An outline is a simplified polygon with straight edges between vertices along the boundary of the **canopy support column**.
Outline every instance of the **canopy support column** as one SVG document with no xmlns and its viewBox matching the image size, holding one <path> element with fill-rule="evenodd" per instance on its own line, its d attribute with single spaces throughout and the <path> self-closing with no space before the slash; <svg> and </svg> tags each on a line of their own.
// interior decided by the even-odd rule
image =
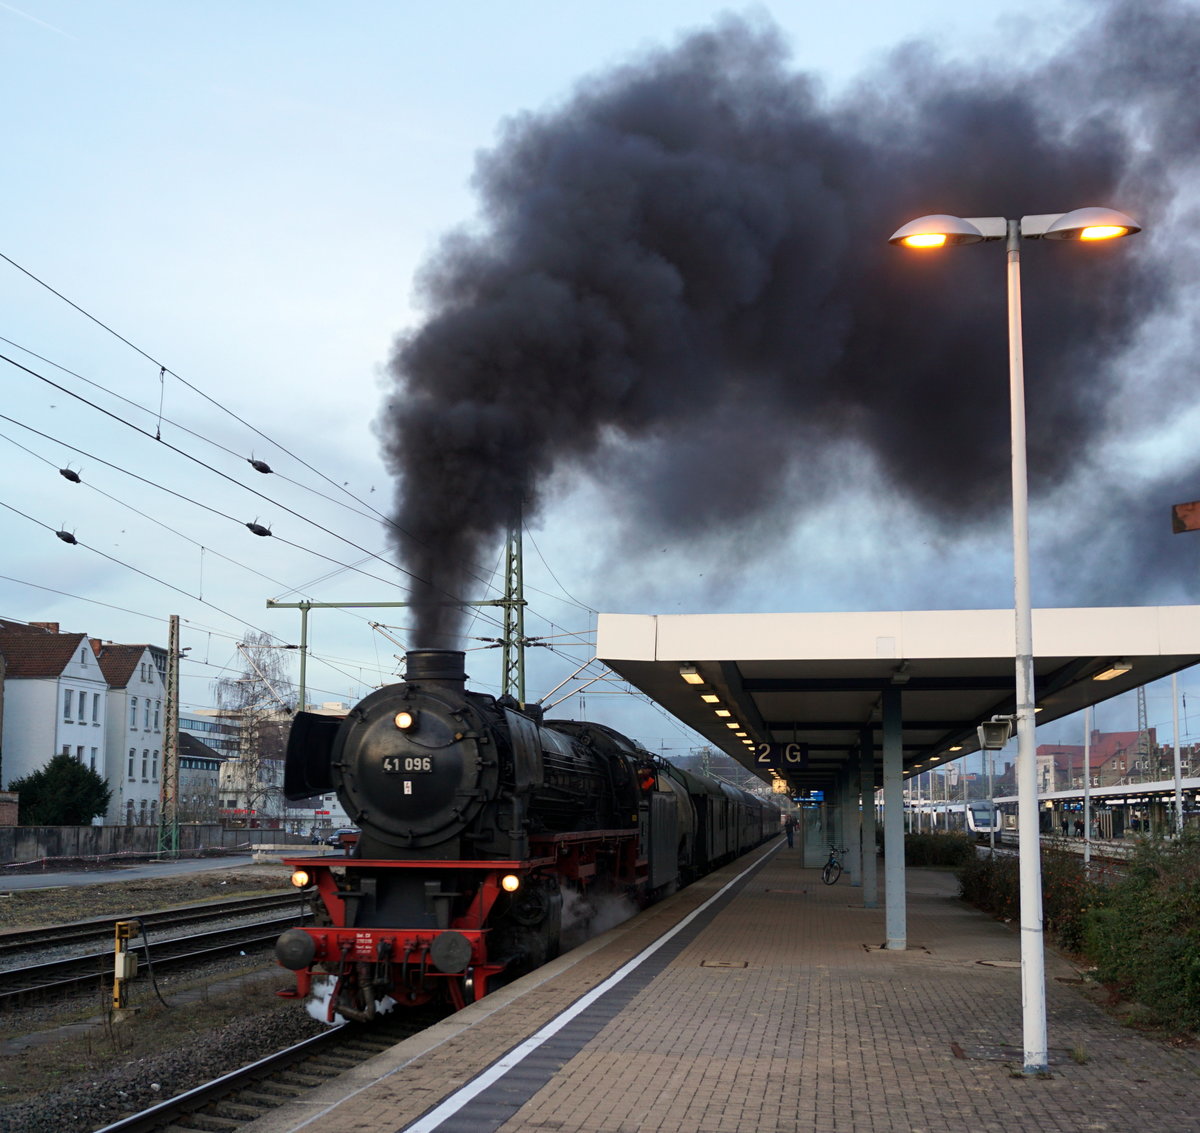
<svg viewBox="0 0 1200 1133">
<path fill-rule="evenodd" d="M 907 949 L 903 792 L 903 764 L 901 692 L 899 688 L 885 689 L 882 696 L 883 735 L 884 831 L 886 921 L 887 949 L 892 950 Z"/>
<path fill-rule="evenodd" d="M 875 791 L 875 752 L 872 728 L 863 728 L 860 733 L 859 753 L 860 801 L 862 821 L 862 867 L 863 903 L 865 908 L 876 908 L 878 904 L 878 884 L 876 846 Z"/>
</svg>

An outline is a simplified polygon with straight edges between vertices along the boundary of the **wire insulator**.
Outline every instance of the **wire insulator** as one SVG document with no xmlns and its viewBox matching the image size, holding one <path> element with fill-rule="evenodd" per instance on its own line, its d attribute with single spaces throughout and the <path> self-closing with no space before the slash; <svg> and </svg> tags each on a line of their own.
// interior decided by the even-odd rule
<svg viewBox="0 0 1200 1133">
<path fill-rule="evenodd" d="M 73 483 L 80 483 L 82 478 L 73 470 L 69 468 L 63 468 L 58 470 L 61 476 Z"/>
<path fill-rule="evenodd" d="M 267 537 L 272 535 L 272 531 L 268 528 L 255 522 L 249 522 L 244 525 L 253 533 L 261 537 Z"/>
<path fill-rule="evenodd" d="M 269 474 L 273 471 L 267 462 L 253 458 L 249 458 L 248 463 L 257 471 L 264 474 Z"/>
<path fill-rule="evenodd" d="M 77 540 L 72 533 L 60 530 L 56 532 L 56 536 L 61 540 L 66 543 L 73 545 L 77 544 Z"/>
</svg>

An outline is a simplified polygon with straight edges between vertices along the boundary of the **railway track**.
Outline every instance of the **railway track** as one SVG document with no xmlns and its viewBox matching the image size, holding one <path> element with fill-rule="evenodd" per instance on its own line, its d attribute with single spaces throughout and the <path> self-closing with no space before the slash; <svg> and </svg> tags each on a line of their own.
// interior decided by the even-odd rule
<svg viewBox="0 0 1200 1133">
<path fill-rule="evenodd" d="M 144 968 L 148 959 L 152 973 L 192 966 L 233 953 L 259 951 L 272 945 L 282 931 L 306 919 L 310 914 L 302 910 L 295 894 L 271 895 L 267 898 L 241 899 L 207 906 L 157 912 L 140 917 L 106 918 L 0 935 L 0 958 L 26 957 L 52 949 L 67 949 L 72 955 L 34 963 L 12 964 L 0 972 L 0 1013 L 7 1008 L 55 999 L 111 984 L 113 969 L 113 925 L 118 919 L 140 920 L 144 931 L 128 943 Z M 199 924 L 239 917 L 254 918 L 204 932 L 195 931 Z M 109 945 L 103 951 L 94 950 L 101 939 Z M 277 915 L 266 918 L 256 914 L 274 911 Z M 161 934 L 170 932 L 183 934 L 164 938 Z"/>
<path fill-rule="evenodd" d="M 112 942 L 114 922 L 124 919 L 138 919 L 146 931 L 163 932 L 236 916 L 267 912 L 274 909 L 300 910 L 302 903 L 295 890 L 258 896 L 234 899 L 143 913 L 136 917 L 109 916 L 21 930 L 0 932 L 0 968 L 7 966 L 12 960 L 46 948 L 79 947 Z"/>
<path fill-rule="evenodd" d="M 272 1109 L 296 1099 L 424 1029 L 445 1016 L 445 1009 L 406 1013 L 403 1018 L 377 1020 L 373 1025 L 345 1024 L 273 1054 L 138 1113 L 131 1114 L 103 1127 L 95 1133 L 152 1133 L 161 1129 L 176 1133 L 213 1133 L 214 1129 L 227 1133 L 247 1125 Z"/>
</svg>

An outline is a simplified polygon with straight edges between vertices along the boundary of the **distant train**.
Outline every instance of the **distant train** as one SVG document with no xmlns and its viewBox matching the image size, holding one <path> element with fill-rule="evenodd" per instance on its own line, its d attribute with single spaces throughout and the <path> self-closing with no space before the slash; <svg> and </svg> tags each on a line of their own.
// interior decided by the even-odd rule
<svg viewBox="0 0 1200 1133">
<path fill-rule="evenodd" d="M 991 832 L 1000 833 L 1003 828 L 1003 815 L 995 804 L 987 800 L 949 801 L 923 801 L 905 803 L 906 828 L 912 831 L 942 830 L 964 831 L 973 836 L 987 837 Z"/>
<path fill-rule="evenodd" d="M 589 920 L 608 899 L 623 899 L 631 912 L 780 833 L 780 813 L 772 803 L 722 781 L 679 770 L 606 726 L 570 721 L 544 721 L 511 699 L 468 691 L 461 651 L 421 650 L 407 654 L 405 682 L 381 688 L 340 718 L 298 712 L 288 741 L 284 795 L 298 801 L 333 789 L 361 834 L 345 855 L 288 859 L 295 885 L 317 887 L 315 922 L 287 930 L 275 945 L 278 962 L 297 973 L 296 996 L 310 995 L 316 976 L 333 981 L 325 1017 L 369 1020 L 387 996 L 405 1006 L 443 1000 L 459 1008 L 558 954 L 569 924 Z"/>
</svg>

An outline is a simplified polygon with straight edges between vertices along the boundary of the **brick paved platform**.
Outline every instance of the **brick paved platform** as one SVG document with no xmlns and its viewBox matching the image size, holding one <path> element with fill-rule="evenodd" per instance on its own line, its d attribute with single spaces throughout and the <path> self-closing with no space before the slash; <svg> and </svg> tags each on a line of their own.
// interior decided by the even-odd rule
<svg viewBox="0 0 1200 1133">
<path fill-rule="evenodd" d="M 765 853 L 758 851 L 323 1088 L 317 1095 L 266 1116 L 249 1127 L 255 1133 L 390 1133 L 415 1126 L 445 1132 L 643 1133 L 650 1130 L 723 1133 L 1007 1131 L 1200 1130 L 1200 1051 L 1165 1047 L 1118 1024 L 1079 993 L 1077 971 L 1052 953 L 1047 958 L 1051 1077 L 1023 1078 L 1018 933 L 959 903 L 952 874 L 931 870 L 908 871 L 909 951 L 884 951 L 884 910 L 861 908 L 861 891 L 843 882 L 827 888 L 794 851 L 772 845 L 761 864 L 612 989 L 518 1062 L 506 1056 L 686 918 Z M 501 1060 L 517 1063 L 505 1076 L 436 1126 L 425 1114 Z"/>
</svg>

